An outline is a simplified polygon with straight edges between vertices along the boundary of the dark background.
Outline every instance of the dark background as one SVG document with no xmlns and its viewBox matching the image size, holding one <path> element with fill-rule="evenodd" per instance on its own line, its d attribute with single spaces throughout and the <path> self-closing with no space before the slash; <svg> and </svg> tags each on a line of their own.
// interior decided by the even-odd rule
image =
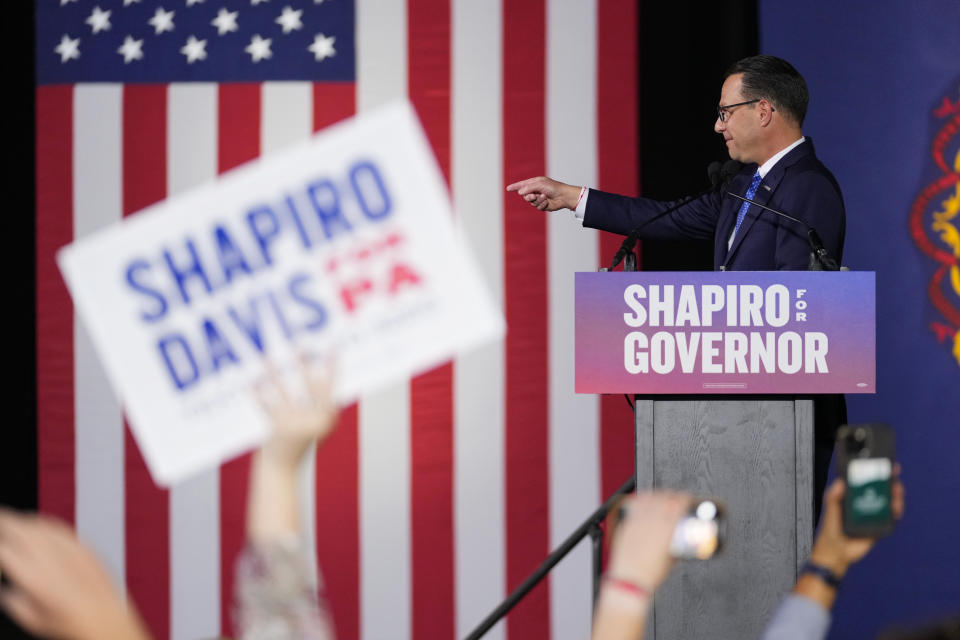
<svg viewBox="0 0 960 640">
<path fill-rule="evenodd" d="M 725 70 L 738 59 L 758 53 L 757 5 L 755 1 L 722 0 L 715 2 L 679 0 L 669 2 L 649 0 L 641 3 L 639 44 L 641 49 L 639 71 L 640 180 L 642 195 L 669 201 L 700 192 L 710 186 L 705 168 L 713 161 L 724 161 L 729 159 L 721 137 L 712 131 Z M 641 243 L 641 270 L 713 270 L 713 239 L 704 241 Z"/>
<path fill-rule="evenodd" d="M 3 256 L 4 287 L 10 294 L 3 303 L 7 325 L 3 330 L 7 372 L 0 380 L 4 390 L 5 404 L 13 410 L 5 422 L 0 457 L 0 504 L 22 508 L 36 508 L 37 496 L 35 302 L 35 269 L 34 118 L 33 19 L 33 2 L 16 2 L 4 7 L 10 15 L 3 21 L 6 39 L 19 54 L 21 60 L 4 65 L 10 99 L 3 119 L 8 151 L 7 169 L 9 177 L 4 180 L 5 209 L 3 231 L 6 241 Z M 7 637 L 0 627 L 0 637 Z"/>
<path fill-rule="evenodd" d="M 11 410 L 0 437 L 0 505 L 23 509 L 35 509 L 37 504 L 35 297 L 34 139 L 33 2 L 17 2 L 5 7 L 8 15 L 4 22 L 5 41 L 21 52 L 19 61 L 5 64 L 10 99 L 3 119 L 9 152 L 7 165 L 10 176 L 4 182 L 4 191 L 8 194 L 4 233 L 7 239 L 7 250 L 2 251 L 5 287 L 12 295 L 3 303 L 7 322 L 3 330 L 7 349 L 7 373 L 0 382 L 4 389 L 5 403 Z M 30 638 L 4 616 L 0 612 L 0 638 Z"/>
</svg>

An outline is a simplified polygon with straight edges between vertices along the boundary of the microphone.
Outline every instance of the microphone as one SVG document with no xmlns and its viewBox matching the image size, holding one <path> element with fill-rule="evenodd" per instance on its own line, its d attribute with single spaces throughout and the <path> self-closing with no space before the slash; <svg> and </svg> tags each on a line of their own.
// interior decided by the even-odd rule
<svg viewBox="0 0 960 640">
<path fill-rule="evenodd" d="M 727 190 L 727 195 L 730 195 L 742 201 L 747 202 L 760 208 L 797 223 L 805 227 L 807 231 L 808 241 L 811 248 L 811 258 L 808 270 L 827 271 L 839 271 L 840 267 L 837 264 L 829 255 L 823 244 L 821 239 L 815 229 L 804 221 Z"/>
<path fill-rule="evenodd" d="M 686 198 L 636 227 L 628 234 L 613 258 L 610 266 L 607 270 L 612 271 L 633 248 L 639 238 L 641 232 L 645 227 L 694 200 L 718 188 L 725 188 L 731 179 L 739 172 L 743 165 L 736 161 L 731 159 L 722 164 L 718 161 L 711 162 L 706 169 L 711 184 L 709 188 L 698 194 Z"/>
<path fill-rule="evenodd" d="M 743 168 L 744 164 L 732 159 L 725 161 L 722 167 L 720 176 L 721 180 L 721 184 L 724 188 L 729 184 L 730 180 L 738 174 Z"/>
<path fill-rule="evenodd" d="M 718 161 L 713 161 L 708 165 L 707 170 L 708 177 L 711 185 L 715 187 L 719 184 L 721 180 L 722 164 Z"/>
<path fill-rule="evenodd" d="M 718 161 L 711 162 L 707 169 L 709 180 L 714 187 L 720 186 L 725 187 L 733 177 L 739 173 L 743 166 L 743 164 L 735 160 L 730 159 L 722 164 Z"/>
</svg>

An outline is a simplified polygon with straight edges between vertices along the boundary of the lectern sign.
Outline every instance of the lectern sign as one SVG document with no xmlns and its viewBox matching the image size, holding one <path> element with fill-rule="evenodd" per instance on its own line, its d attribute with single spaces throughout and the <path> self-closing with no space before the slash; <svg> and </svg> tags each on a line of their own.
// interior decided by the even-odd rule
<svg viewBox="0 0 960 640">
<path fill-rule="evenodd" d="M 580 393 L 766 393 L 875 393 L 875 274 L 871 272 L 781 272 L 657 272 L 577 273 L 575 282 L 576 312 L 576 391 Z"/>
</svg>

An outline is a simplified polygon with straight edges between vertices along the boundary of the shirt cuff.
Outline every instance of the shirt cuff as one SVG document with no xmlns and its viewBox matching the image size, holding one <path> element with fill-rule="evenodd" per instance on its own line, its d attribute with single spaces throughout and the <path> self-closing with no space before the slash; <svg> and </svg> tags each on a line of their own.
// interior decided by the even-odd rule
<svg viewBox="0 0 960 640">
<path fill-rule="evenodd" d="M 574 217 L 582 224 L 584 219 L 587 201 L 589 196 L 589 189 L 583 186 L 579 200 L 574 212 Z"/>
<path fill-rule="evenodd" d="M 820 605 L 812 600 L 803 596 L 795 594 L 790 594 L 781 602 L 767 626 L 760 640 L 821 640 L 826 637 L 831 621 L 830 613 Z"/>
</svg>

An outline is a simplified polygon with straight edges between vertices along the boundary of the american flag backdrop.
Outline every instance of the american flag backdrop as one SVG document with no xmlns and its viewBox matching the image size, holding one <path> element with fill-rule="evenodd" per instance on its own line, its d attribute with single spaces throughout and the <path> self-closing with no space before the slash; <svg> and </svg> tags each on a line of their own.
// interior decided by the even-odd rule
<svg viewBox="0 0 960 640">
<path fill-rule="evenodd" d="M 538 174 L 626 193 L 637 192 L 637 8 L 634 0 L 109 0 L 36 0 L 37 324 L 39 507 L 74 524 L 131 594 L 156 638 L 191 639 L 233 634 L 229 611 L 233 560 L 243 543 L 247 456 L 164 491 L 153 484 L 53 261 L 58 248 L 172 194 L 192 188 L 240 164 L 283 148 L 340 119 L 405 96 L 415 105 L 448 181 L 455 210 L 509 323 L 506 339 L 362 400 L 342 413 L 339 429 L 302 471 L 304 525 L 312 558 L 321 569 L 339 638 L 451 638 L 464 636 L 633 471 L 632 415 L 622 397 L 577 396 L 573 392 L 573 273 L 606 263 L 619 240 L 580 228 L 567 211 L 545 216 L 504 191 L 505 184 Z M 494 638 L 581 638 L 589 636 L 590 556 L 586 542 L 488 636 Z"/>
</svg>

